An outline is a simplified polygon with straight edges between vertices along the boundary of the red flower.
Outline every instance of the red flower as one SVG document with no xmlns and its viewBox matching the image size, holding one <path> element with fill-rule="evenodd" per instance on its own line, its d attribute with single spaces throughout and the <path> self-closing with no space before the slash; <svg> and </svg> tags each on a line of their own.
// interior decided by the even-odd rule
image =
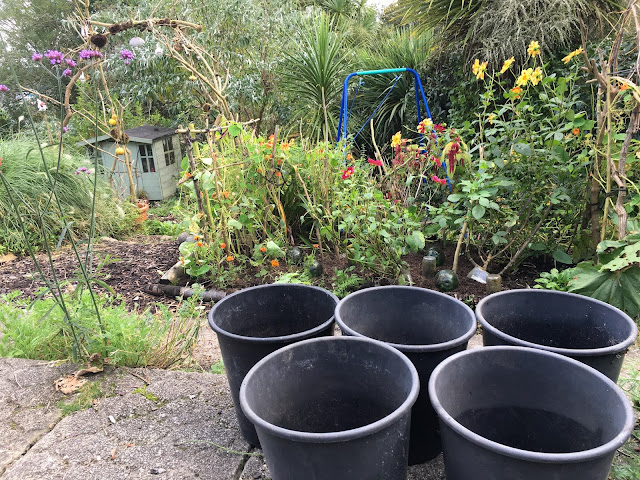
<svg viewBox="0 0 640 480">
<path fill-rule="evenodd" d="M 371 158 L 368 158 L 368 163 L 377 166 L 382 166 L 382 161 L 380 160 L 375 160 Z"/>
<path fill-rule="evenodd" d="M 445 129 L 445 127 L 441 124 L 435 124 L 434 126 L 434 130 L 438 133 L 444 133 Z"/>
<path fill-rule="evenodd" d="M 351 176 L 354 172 L 354 168 L 355 167 L 351 166 L 344 171 L 342 175 L 342 179 L 345 180 Z"/>
<path fill-rule="evenodd" d="M 431 178 L 433 181 L 442 185 L 446 185 L 446 179 L 442 179 L 435 175 L 434 174 Z"/>
</svg>

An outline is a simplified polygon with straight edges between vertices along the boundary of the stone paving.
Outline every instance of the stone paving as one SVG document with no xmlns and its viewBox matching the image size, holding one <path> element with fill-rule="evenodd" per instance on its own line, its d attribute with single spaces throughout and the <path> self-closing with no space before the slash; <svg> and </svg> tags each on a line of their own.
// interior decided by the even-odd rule
<svg viewBox="0 0 640 480">
<path fill-rule="evenodd" d="M 65 396 L 53 388 L 56 379 L 77 369 L 75 365 L 19 359 L 0 359 L 0 480 L 161 479 L 263 480 L 271 478 L 259 450 L 254 450 L 241 438 L 225 376 L 216 374 L 142 369 L 111 368 L 89 378 L 99 395 L 90 408 L 86 407 L 63 417 L 60 405 L 76 403 L 78 394 Z M 441 456 L 431 462 L 410 468 L 409 480 L 440 480 L 445 478 Z"/>
</svg>

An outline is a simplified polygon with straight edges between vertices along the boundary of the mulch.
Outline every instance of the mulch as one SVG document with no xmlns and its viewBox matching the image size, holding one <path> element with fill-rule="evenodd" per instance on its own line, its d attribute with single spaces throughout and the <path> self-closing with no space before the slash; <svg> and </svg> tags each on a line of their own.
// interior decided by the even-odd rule
<svg viewBox="0 0 640 480">
<path fill-rule="evenodd" d="M 145 287 L 159 282 L 160 276 L 176 262 L 178 255 L 178 242 L 163 236 L 143 236 L 124 241 L 103 238 L 94 247 L 94 268 L 99 267 L 99 278 L 124 298 L 129 309 L 143 309 L 158 302 L 172 306 L 178 304 L 173 298 L 157 297 L 146 293 Z M 34 298 L 43 284 L 29 256 L 0 265 L 0 294 L 5 294 L 18 289 L 27 297 Z M 473 265 L 466 257 L 461 256 L 458 271 L 460 282 L 459 288 L 449 294 L 473 306 L 486 294 L 485 285 L 466 278 Z M 517 271 L 503 279 L 503 289 L 532 287 L 540 272 L 548 270 L 554 265 L 538 261 L 537 263 L 525 262 Z M 67 247 L 55 253 L 53 262 L 58 280 L 66 280 L 73 284 L 79 277 L 78 263 L 72 250 Z M 261 267 L 248 267 L 245 274 L 226 289 L 228 293 L 244 288 L 270 282 L 280 273 L 288 271 L 284 260 L 279 267 L 272 269 L 270 275 L 261 279 L 255 276 Z M 320 258 L 325 273 L 318 283 L 331 290 L 335 280 L 335 269 L 343 270 L 350 266 L 345 256 L 326 253 Z M 425 278 L 421 273 L 422 253 L 405 255 L 404 259 L 409 265 L 411 278 L 415 286 L 434 289 L 434 278 Z M 451 268 L 455 245 L 447 245 L 444 250 L 446 263 L 441 268 Z M 39 254 L 39 259 L 45 274 L 51 278 L 51 271 L 43 254 Z M 385 283 L 370 278 L 364 287 Z M 356 269 L 355 272 L 366 278 L 364 274 Z M 98 291 L 106 291 L 101 287 L 97 287 Z"/>
</svg>

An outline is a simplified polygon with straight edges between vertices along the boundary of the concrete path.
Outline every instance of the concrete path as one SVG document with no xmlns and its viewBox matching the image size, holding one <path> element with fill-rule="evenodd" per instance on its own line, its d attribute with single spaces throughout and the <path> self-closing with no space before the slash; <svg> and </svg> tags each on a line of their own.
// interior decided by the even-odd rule
<svg viewBox="0 0 640 480">
<path fill-rule="evenodd" d="M 0 480 L 78 480 L 159 479 L 265 480 L 271 478 L 259 450 L 253 450 L 241 438 L 225 376 L 216 374 L 121 368 L 109 370 L 92 376 L 83 390 L 96 397 L 92 404 L 79 405 L 80 394 L 65 396 L 54 390 L 55 380 L 76 370 L 77 366 L 19 359 L 0 359 Z M 409 480 L 440 480 L 445 478 L 441 456 L 430 463 L 410 468 Z M 61 408 L 66 404 L 80 409 L 63 417 Z"/>
</svg>

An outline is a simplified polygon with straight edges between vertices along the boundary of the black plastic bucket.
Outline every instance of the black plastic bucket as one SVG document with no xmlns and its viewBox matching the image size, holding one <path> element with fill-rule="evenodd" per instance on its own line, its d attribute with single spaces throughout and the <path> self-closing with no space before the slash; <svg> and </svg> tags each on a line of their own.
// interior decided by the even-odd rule
<svg viewBox="0 0 640 480">
<path fill-rule="evenodd" d="M 436 367 L 429 384 L 430 398 L 440 418 L 446 476 L 448 480 L 606 480 L 616 451 L 631 434 L 634 424 L 634 414 L 630 403 L 621 389 L 607 377 L 594 369 L 567 357 L 538 349 L 500 346 L 469 350 L 451 357 Z"/>
<path fill-rule="evenodd" d="M 334 312 L 338 298 L 330 292 L 318 287 L 295 284 L 273 284 L 248 288 L 231 294 L 214 305 L 209 314 L 209 325 L 216 332 L 240 428 L 244 438 L 252 445 L 259 446 L 258 438 L 252 423 L 243 415 L 239 401 L 240 386 L 247 372 L 262 358 L 280 348 L 303 339 L 333 335 Z"/>
<path fill-rule="evenodd" d="M 580 295 L 555 291 L 530 289 L 504 291 L 487 296 L 477 304 L 476 315 L 483 328 L 483 342 L 485 346 L 504 345 L 524 346 L 542 349 L 570 357 L 589 365 L 603 373 L 613 380 L 617 381 L 627 348 L 634 343 L 638 332 L 635 322 L 622 311 L 601 301 Z"/>
<path fill-rule="evenodd" d="M 306 340 L 283 348 L 262 359 L 246 376 L 240 391 L 240 400 L 244 413 L 255 425 L 273 480 L 325 479 L 330 480 L 406 480 L 408 469 L 407 462 L 411 408 L 419 392 L 419 375 L 409 360 L 398 351 L 382 343 L 367 339 L 348 337 L 335 337 Z"/>
<path fill-rule="evenodd" d="M 404 353 L 416 367 L 422 385 L 426 386 L 433 370 L 439 363 L 450 356 L 467 348 L 468 340 L 475 334 L 477 324 L 472 310 L 463 303 L 445 294 L 421 288 L 402 286 L 386 286 L 360 290 L 345 297 L 336 308 L 336 320 L 344 334 L 367 337 L 382 341 Z M 423 388 L 412 410 L 411 437 L 409 460 L 410 465 L 422 463 L 434 457 L 442 451 L 438 431 L 438 418 L 430 403 L 427 390 Z"/>
</svg>

